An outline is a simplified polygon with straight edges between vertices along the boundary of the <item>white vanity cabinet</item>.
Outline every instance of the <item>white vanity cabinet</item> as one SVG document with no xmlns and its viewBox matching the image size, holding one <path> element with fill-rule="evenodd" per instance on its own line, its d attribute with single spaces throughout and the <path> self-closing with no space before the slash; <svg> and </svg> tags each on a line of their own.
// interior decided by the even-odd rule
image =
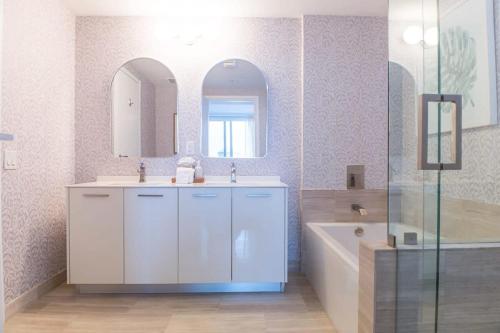
<svg viewBox="0 0 500 333">
<path fill-rule="evenodd" d="M 285 233 L 286 227 L 286 214 L 285 210 L 286 190 L 282 188 L 234 188 L 232 194 L 232 282 L 279 282 L 286 281 L 285 269 L 286 265 L 286 237 Z"/>
<path fill-rule="evenodd" d="M 231 281 L 231 188 L 179 188 L 179 283 L 222 283 Z"/>
<path fill-rule="evenodd" d="M 179 185 L 164 181 L 145 183 L 113 180 L 68 186 L 68 222 L 67 227 L 68 283 L 79 285 L 84 292 L 150 292 L 155 289 L 161 292 L 236 291 L 280 291 L 287 279 L 287 186 L 274 177 L 268 181 L 240 178 L 238 183 L 234 184 L 219 178 L 200 185 Z"/>
<path fill-rule="evenodd" d="M 177 188 L 129 188 L 124 190 L 124 246 L 125 284 L 161 284 L 178 283 L 178 203 Z"/>
<path fill-rule="evenodd" d="M 69 248 L 68 257 L 68 279 L 70 284 L 120 284 L 124 283 L 123 276 L 123 190 L 119 188 L 77 188 L 69 190 L 69 215 L 68 244 Z"/>
</svg>

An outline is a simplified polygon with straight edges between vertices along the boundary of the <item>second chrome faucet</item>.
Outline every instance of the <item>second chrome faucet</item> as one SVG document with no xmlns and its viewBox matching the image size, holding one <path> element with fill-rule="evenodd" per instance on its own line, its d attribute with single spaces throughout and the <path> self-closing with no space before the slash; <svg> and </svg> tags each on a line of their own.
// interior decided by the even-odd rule
<svg viewBox="0 0 500 333">
<path fill-rule="evenodd" d="M 231 165 L 231 170 L 230 179 L 231 183 L 236 183 L 236 166 L 234 162 L 232 162 Z"/>
<path fill-rule="evenodd" d="M 361 216 L 365 216 L 369 214 L 368 213 L 367 210 L 360 205 L 358 204 L 352 204 L 351 207 L 352 210 L 359 213 Z"/>
<path fill-rule="evenodd" d="M 139 174 L 139 183 L 143 183 L 145 182 L 146 172 L 146 168 L 144 162 L 140 162 L 139 169 L 137 170 Z"/>
</svg>

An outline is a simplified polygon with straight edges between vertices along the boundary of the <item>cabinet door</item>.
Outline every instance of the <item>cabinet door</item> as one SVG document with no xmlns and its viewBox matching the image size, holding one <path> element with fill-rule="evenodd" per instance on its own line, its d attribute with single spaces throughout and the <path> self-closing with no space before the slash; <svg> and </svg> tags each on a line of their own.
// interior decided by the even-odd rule
<svg viewBox="0 0 500 333">
<path fill-rule="evenodd" d="M 178 263 L 178 206 L 177 189 L 136 188 L 138 189 L 125 189 L 125 205 L 124 209 L 125 215 L 124 219 L 125 223 L 124 239 L 125 243 L 125 284 L 162 284 L 177 283 Z"/>
<path fill-rule="evenodd" d="M 233 250 L 232 255 L 232 276 L 234 282 L 285 282 L 285 253 L 286 242 L 285 233 L 286 227 L 285 222 L 285 188 L 238 188 L 233 190 L 232 229 Z"/>
<path fill-rule="evenodd" d="M 179 282 L 187 283 L 231 282 L 231 189 L 221 188 L 180 188 L 179 193 Z"/>
<path fill-rule="evenodd" d="M 111 188 L 75 188 L 70 190 L 69 201 L 69 271 L 70 283 L 75 284 L 123 284 L 123 190 Z"/>
</svg>

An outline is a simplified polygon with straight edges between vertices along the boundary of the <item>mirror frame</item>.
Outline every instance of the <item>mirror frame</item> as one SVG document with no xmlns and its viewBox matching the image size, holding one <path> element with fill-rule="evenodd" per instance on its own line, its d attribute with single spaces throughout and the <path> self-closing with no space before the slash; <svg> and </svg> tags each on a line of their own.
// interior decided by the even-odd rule
<svg viewBox="0 0 500 333">
<path fill-rule="evenodd" d="M 261 68 L 251 61 L 244 58 L 238 57 L 231 58 L 227 58 L 214 64 L 205 74 L 203 78 L 201 89 L 201 111 L 200 116 L 201 120 L 200 133 L 200 141 L 199 145 L 200 151 L 200 156 L 205 159 L 226 160 L 242 160 L 263 159 L 267 157 L 269 153 L 269 104 L 270 94 L 269 83 L 264 71 Z M 266 140 L 265 148 L 266 146 L 265 152 L 262 156 L 246 157 L 213 157 L 205 155 L 203 151 L 203 137 L 204 133 L 203 128 L 203 123 L 204 101 L 205 97 L 204 92 L 205 82 L 207 77 L 213 69 L 222 64 L 226 62 L 231 60 L 244 61 L 252 65 L 257 69 L 264 79 L 266 92 L 266 119 L 265 123 L 266 125 L 265 142 Z"/>
<path fill-rule="evenodd" d="M 132 59 L 125 62 L 115 70 L 109 85 L 109 107 L 110 113 L 109 117 L 111 149 L 111 155 L 115 158 L 121 159 L 124 158 L 133 158 L 141 160 L 146 159 L 166 159 L 174 157 L 179 154 L 179 128 L 178 123 L 179 101 L 179 87 L 177 78 L 173 71 L 167 66 L 163 62 L 151 57 L 143 56 L 145 57 L 137 57 Z M 123 67 L 132 62 L 137 60 L 141 60 L 143 59 L 152 60 L 159 63 L 171 72 L 174 80 L 175 80 L 177 92 L 176 97 L 176 108 L 173 118 L 174 130 L 173 137 L 174 151 L 173 155 L 169 156 L 157 156 L 153 157 L 133 156 L 115 155 L 114 148 L 114 132 L 113 101 L 113 85 L 115 78 L 117 74 Z"/>
</svg>

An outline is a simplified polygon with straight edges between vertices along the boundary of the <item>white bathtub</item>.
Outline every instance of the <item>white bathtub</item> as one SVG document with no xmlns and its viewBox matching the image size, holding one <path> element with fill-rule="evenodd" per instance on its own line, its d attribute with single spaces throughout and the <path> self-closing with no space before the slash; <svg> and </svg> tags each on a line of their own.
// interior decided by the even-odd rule
<svg viewBox="0 0 500 333">
<path fill-rule="evenodd" d="M 305 234 L 304 266 L 307 277 L 338 332 L 343 333 L 358 333 L 358 327 L 358 253 L 360 240 L 377 241 L 387 239 L 387 223 L 307 223 Z M 358 227 L 364 229 L 364 235 L 360 237 L 356 236 L 355 231 Z"/>
</svg>

